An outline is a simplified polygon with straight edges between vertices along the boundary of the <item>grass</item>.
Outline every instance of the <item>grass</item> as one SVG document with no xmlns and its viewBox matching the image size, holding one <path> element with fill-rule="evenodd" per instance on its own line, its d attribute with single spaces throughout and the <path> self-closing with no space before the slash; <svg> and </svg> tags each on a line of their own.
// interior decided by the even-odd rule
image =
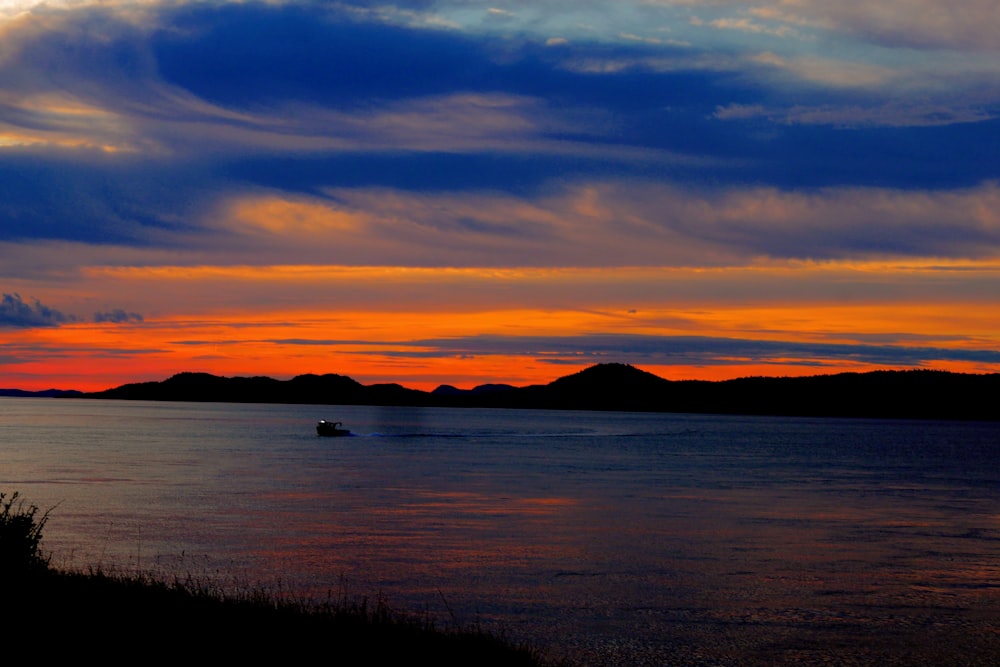
<svg viewBox="0 0 1000 667">
<path fill-rule="evenodd" d="M 106 661 L 158 661 L 178 659 L 316 661 L 332 665 L 402 665 L 426 663 L 437 666 L 526 667 L 554 667 L 538 651 L 476 628 L 437 629 L 430 620 L 394 611 L 381 599 L 312 604 L 280 601 L 260 591 L 231 596 L 189 580 L 163 581 L 148 576 L 69 571 L 52 568 L 38 547 L 49 514 L 27 504 L 16 494 L 0 496 L 0 627 L 4 636 L 46 661 L 94 656 Z"/>
<path fill-rule="evenodd" d="M 39 508 L 31 504 L 26 505 L 17 491 L 11 494 L 0 493 L 0 571 L 22 575 L 29 572 L 48 569 L 49 560 L 44 558 L 40 550 L 40 542 L 43 530 L 48 518 L 48 511 L 38 516 Z"/>
</svg>

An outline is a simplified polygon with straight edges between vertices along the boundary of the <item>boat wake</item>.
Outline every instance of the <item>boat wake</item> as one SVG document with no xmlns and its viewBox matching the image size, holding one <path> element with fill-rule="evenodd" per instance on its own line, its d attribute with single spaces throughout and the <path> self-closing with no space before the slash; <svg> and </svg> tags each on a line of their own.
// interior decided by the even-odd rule
<svg viewBox="0 0 1000 667">
<path fill-rule="evenodd" d="M 496 432 L 492 431 L 446 432 L 416 432 L 406 433 L 374 432 L 365 434 L 359 433 L 351 433 L 358 437 L 404 439 L 550 439 L 591 438 L 637 438 L 689 436 L 698 431 L 686 429 L 674 432 L 603 432 L 598 430 L 588 431 L 528 432 Z"/>
</svg>

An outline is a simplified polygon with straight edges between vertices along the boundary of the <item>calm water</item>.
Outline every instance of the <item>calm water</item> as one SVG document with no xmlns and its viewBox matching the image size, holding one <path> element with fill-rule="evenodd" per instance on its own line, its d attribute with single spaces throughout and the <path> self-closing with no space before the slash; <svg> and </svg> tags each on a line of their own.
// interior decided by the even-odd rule
<svg viewBox="0 0 1000 667">
<path fill-rule="evenodd" d="M 262 583 L 279 592 L 322 599 L 328 594 L 383 595 L 396 607 L 498 627 L 584 665 L 1000 664 L 1000 424 L 831 420 L 605 413 L 160 403 L 0 398 L 0 490 L 15 491 L 52 513 L 43 541 L 55 564 L 146 571 L 208 579 L 232 588 Z M 358 437 L 322 440 L 312 429 L 319 418 L 343 421 Z"/>
</svg>

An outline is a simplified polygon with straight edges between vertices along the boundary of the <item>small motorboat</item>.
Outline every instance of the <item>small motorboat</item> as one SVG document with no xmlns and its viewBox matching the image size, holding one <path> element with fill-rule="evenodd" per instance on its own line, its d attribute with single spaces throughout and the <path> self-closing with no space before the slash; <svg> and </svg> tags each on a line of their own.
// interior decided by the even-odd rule
<svg viewBox="0 0 1000 667">
<path fill-rule="evenodd" d="M 342 428 L 342 422 L 332 422 L 325 420 L 320 420 L 317 424 L 316 428 L 318 436 L 332 437 L 347 436 L 351 435 L 350 430 Z"/>
</svg>

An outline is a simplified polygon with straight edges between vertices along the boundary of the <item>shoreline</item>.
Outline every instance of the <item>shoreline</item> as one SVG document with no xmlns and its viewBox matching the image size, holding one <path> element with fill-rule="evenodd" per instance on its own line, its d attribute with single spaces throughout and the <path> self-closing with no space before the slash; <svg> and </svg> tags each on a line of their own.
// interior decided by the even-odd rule
<svg viewBox="0 0 1000 667">
<path fill-rule="evenodd" d="M 301 375 L 285 381 L 266 377 L 223 377 L 202 373 L 180 373 L 162 381 L 133 383 L 98 392 L 49 390 L 30 394 L 39 397 L 198 402 L 264 403 L 275 404 L 531 409 L 643 412 L 764 416 L 1000 421 L 1000 374 L 975 375 L 929 370 L 879 371 L 798 377 L 749 377 L 722 381 L 668 380 L 629 365 L 606 362 L 544 384 L 523 387 L 489 384 L 466 390 L 444 385 L 430 392 L 410 389 L 397 384 L 364 385 L 341 374 Z M 0 395 L 26 396 L 21 390 L 0 390 Z"/>
<path fill-rule="evenodd" d="M 58 570 L 49 567 L 29 573 L 0 573 L 0 588 L 6 607 L 4 630 L 18 641 L 40 646 L 45 659 L 99 656 L 105 659 L 139 658 L 148 650 L 157 658 L 185 659 L 212 656 L 222 659 L 304 661 L 332 653 L 337 664 L 352 665 L 423 663 L 444 667 L 569 667 L 568 663 L 546 660 L 538 650 L 477 628 L 437 627 L 431 620 L 392 609 L 383 599 L 340 600 L 323 604 L 279 600 L 261 591 L 232 596 L 189 580 L 162 581 L 151 576 Z"/>
</svg>

